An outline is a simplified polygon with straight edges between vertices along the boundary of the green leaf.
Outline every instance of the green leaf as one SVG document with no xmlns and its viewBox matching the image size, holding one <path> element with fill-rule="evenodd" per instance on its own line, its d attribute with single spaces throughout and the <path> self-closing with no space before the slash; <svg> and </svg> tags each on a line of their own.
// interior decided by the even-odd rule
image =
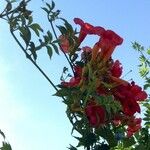
<svg viewBox="0 0 150 150">
<path fill-rule="evenodd" d="M 146 59 L 144 55 L 142 55 L 138 58 L 141 60 L 139 61 L 143 63 L 147 60 Z"/>
<path fill-rule="evenodd" d="M 46 3 L 46 6 L 50 9 L 51 9 L 51 5 L 48 3 Z"/>
<path fill-rule="evenodd" d="M 0 129 L 0 133 L 5 140 L 5 135 Z"/>
<path fill-rule="evenodd" d="M 46 35 L 43 36 L 45 44 L 48 44 L 49 42 L 49 37 Z"/>
<path fill-rule="evenodd" d="M 47 33 L 50 43 L 53 39 L 53 37 L 51 32 L 49 31 L 47 31 Z"/>
<path fill-rule="evenodd" d="M 136 146 L 135 149 L 136 150 L 145 150 L 145 146 L 143 144 L 139 144 L 141 145 Z"/>
<path fill-rule="evenodd" d="M 31 33 L 28 27 L 20 27 L 19 30 L 20 31 L 20 35 L 26 44 L 28 46 L 31 39 Z"/>
<path fill-rule="evenodd" d="M 148 90 L 146 89 L 150 88 L 150 84 L 145 84 L 144 86 L 144 90 Z"/>
<path fill-rule="evenodd" d="M 47 48 L 47 52 L 50 58 L 51 59 L 53 52 L 52 53 L 52 48 L 51 47 L 47 45 L 46 48 Z"/>
<path fill-rule="evenodd" d="M 147 50 L 147 54 L 150 55 L 150 48 L 148 49 Z"/>
<path fill-rule="evenodd" d="M 69 92 L 70 94 L 70 89 L 67 88 L 63 88 L 59 90 L 53 95 L 56 96 L 60 97 L 64 96 L 68 96 Z"/>
<path fill-rule="evenodd" d="M 67 30 L 71 33 L 75 32 L 74 31 L 72 25 L 68 23 L 68 21 L 63 18 L 59 18 L 64 21 L 64 24 Z"/>
<path fill-rule="evenodd" d="M 32 21 L 33 23 L 33 18 L 34 17 L 30 16 L 28 18 L 28 25 L 31 25 Z"/>
<path fill-rule="evenodd" d="M 71 144 L 70 147 L 67 149 L 72 150 L 76 150 L 78 149 L 73 146 Z"/>
<path fill-rule="evenodd" d="M 55 26 L 58 28 L 62 35 L 66 34 L 65 35 L 67 34 L 67 31 L 65 27 L 63 26 Z"/>
<path fill-rule="evenodd" d="M 39 31 L 43 32 L 43 30 L 40 26 L 39 24 L 35 23 L 33 25 L 32 23 L 29 27 L 36 33 L 37 36 L 41 35 L 39 33 Z"/>
<path fill-rule="evenodd" d="M 47 8 L 43 7 L 40 8 L 42 9 L 48 14 L 49 14 L 49 10 Z"/>
<path fill-rule="evenodd" d="M 3 150 L 12 150 L 11 145 L 9 143 L 3 142 L 3 145 L 0 149 Z"/>
<path fill-rule="evenodd" d="M 102 128 L 102 127 L 98 129 L 97 128 L 96 132 L 99 136 L 103 137 L 108 143 L 110 147 L 114 147 L 117 146 L 117 140 L 115 138 L 114 134 L 113 134 L 111 129 L 109 128 L 111 127 L 106 127 Z"/>
<path fill-rule="evenodd" d="M 59 51 L 57 46 L 53 43 L 50 44 L 53 46 L 53 47 L 56 53 L 59 55 Z"/>
<path fill-rule="evenodd" d="M 134 138 L 135 137 L 130 137 L 132 138 L 124 138 L 123 142 L 124 148 L 127 148 L 135 144 L 136 142 Z"/>
<path fill-rule="evenodd" d="M 9 2 L 8 1 L 6 8 L 8 13 L 12 8 L 12 4 Z"/>
<path fill-rule="evenodd" d="M 34 60 L 38 59 L 37 58 L 36 49 L 35 48 L 35 44 L 32 42 L 30 42 L 30 46 L 29 50 L 30 50 L 33 56 Z"/>
<path fill-rule="evenodd" d="M 51 8 L 52 11 L 55 7 L 55 3 L 56 2 L 52 1 Z"/>
</svg>

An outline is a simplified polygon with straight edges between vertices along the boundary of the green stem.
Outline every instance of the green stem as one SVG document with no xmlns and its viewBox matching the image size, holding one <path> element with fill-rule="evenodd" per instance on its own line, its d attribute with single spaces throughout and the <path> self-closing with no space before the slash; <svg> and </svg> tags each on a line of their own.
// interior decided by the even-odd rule
<svg viewBox="0 0 150 150">
<path fill-rule="evenodd" d="M 10 32 L 17 43 L 25 54 L 26 56 L 32 63 L 39 71 L 46 79 L 57 92 L 58 90 L 54 84 L 46 74 L 39 66 L 37 63 L 36 65 L 36 63 L 26 51 L 17 38 L 11 29 L 10 28 Z M 62 99 L 65 100 L 65 99 L 62 95 Z"/>
<path fill-rule="evenodd" d="M 19 7 L 20 9 L 20 4 L 19 6 L 10 11 L 3 14 L 4 11 L 5 13 L 6 7 L 4 10 L 0 15 L 0 18 L 2 18 L 9 15 L 10 14 L 15 12 L 18 11 Z M 27 3 L 31 1 L 32 0 L 28 0 L 24 3 L 28 4 Z M 20 3 L 24 1 L 25 0 L 22 0 Z"/>
<path fill-rule="evenodd" d="M 73 65 L 72 64 L 70 59 L 69 61 L 69 59 L 64 51 L 62 50 L 62 51 L 70 66 L 74 75 L 75 75 L 75 73 L 73 69 Z M 48 15 L 48 19 L 50 23 L 52 30 L 56 39 L 57 41 L 58 39 L 58 38 L 54 28 L 53 23 L 50 19 Z M 59 45 L 61 49 L 62 49 L 62 48 L 60 44 Z"/>
</svg>

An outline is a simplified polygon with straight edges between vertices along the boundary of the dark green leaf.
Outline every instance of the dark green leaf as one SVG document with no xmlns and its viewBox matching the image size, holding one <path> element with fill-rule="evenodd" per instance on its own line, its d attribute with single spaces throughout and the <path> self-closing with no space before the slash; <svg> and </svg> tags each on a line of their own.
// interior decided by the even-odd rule
<svg viewBox="0 0 150 150">
<path fill-rule="evenodd" d="M 47 8 L 43 7 L 42 8 L 45 12 L 49 14 L 49 10 Z"/>
<path fill-rule="evenodd" d="M 52 1 L 51 8 L 52 11 L 55 7 L 55 3 L 56 2 Z"/>
<path fill-rule="evenodd" d="M 144 86 L 144 90 L 148 90 L 146 89 L 150 88 L 150 84 L 145 84 Z"/>
<path fill-rule="evenodd" d="M 12 150 L 11 145 L 9 143 L 3 142 L 3 147 L 2 145 L 1 150 Z"/>
<path fill-rule="evenodd" d="M 65 74 L 68 70 L 68 68 L 66 67 L 63 68 L 63 73 Z"/>
<path fill-rule="evenodd" d="M 43 30 L 40 26 L 39 24 L 35 23 L 33 25 L 32 23 L 29 27 L 35 32 L 38 37 L 39 35 L 39 31 L 43 32 Z"/>
<path fill-rule="evenodd" d="M 47 45 L 46 48 L 47 48 L 47 52 L 50 58 L 51 59 L 53 52 L 52 53 L 52 48 L 51 47 Z"/>
<path fill-rule="evenodd" d="M 0 133 L 3 137 L 5 140 L 5 135 L 0 129 Z"/>
<path fill-rule="evenodd" d="M 142 144 L 141 144 L 137 146 L 136 145 L 135 150 L 146 150 L 144 145 Z"/>
<path fill-rule="evenodd" d="M 50 43 L 53 39 L 53 37 L 51 32 L 49 31 L 47 31 L 47 33 Z"/>
<path fill-rule="evenodd" d="M 32 42 L 30 42 L 30 46 L 29 50 L 30 50 L 33 56 L 34 60 L 38 59 L 37 58 L 36 49 L 35 48 L 35 44 Z"/>
<path fill-rule="evenodd" d="M 114 134 L 113 134 L 111 129 L 110 128 L 110 127 L 105 128 L 107 127 L 102 128 L 102 127 L 98 129 L 97 128 L 96 132 L 99 136 L 103 137 L 108 143 L 110 147 L 114 147 L 117 146 L 117 140 L 115 138 Z"/>
<path fill-rule="evenodd" d="M 12 4 L 9 2 L 8 2 L 6 7 L 7 11 L 10 11 L 12 8 Z"/>
<path fill-rule="evenodd" d="M 76 150 L 78 149 L 73 146 L 71 144 L 70 147 L 67 149 L 72 150 Z"/>
<path fill-rule="evenodd" d="M 33 21 L 33 17 L 31 16 L 29 16 L 28 21 L 28 25 L 32 25 L 31 24 Z"/>
<path fill-rule="evenodd" d="M 46 3 L 47 7 L 50 9 L 51 9 L 51 5 L 48 3 Z"/>
<path fill-rule="evenodd" d="M 123 142 L 124 148 L 127 148 L 135 144 L 136 143 L 134 137 L 130 137 L 132 138 L 124 138 Z"/>
<path fill-rule="evenodd" d="M 67 32 L 67 31 L 65 27 L 63 26 L 57 26 L 57 27 L 63 36 L 64 33 L 66 36 Z"/>
<path fill-rule="evenodd" d="M 19 28 L 20 32 L 20 35 L 26 44 L 28 46 L 31 39 L 31 33 L 28 27 L 21 27 Z"/>
<path fill-rule="evenodd" d="M 57 46 L 53 43 L 50 44 L 53 46 L 53 47 L 56 53 L 59 55 L 59 51 Z"/>
<path fill-rule="evenodd" d="M 60 97 L 64 96 L 68 96 L 68 95 L 70 91 L 71 90 L 67 88 L 63 88 L 59 90 L 53 95 L 55 96 L 59 96 Z"/>
<path fill-rule="evenodd" d="M 47 44 L 49 43 L 49 37 L 45 35 L 43 36 L 44 38 L 44 43 Z"/>
<path fill-rule="evenodd" d="M 61 18 L 64 22 L 64 24 L 67 30 L 71 33 L 75 32 L 74 31 L 72 25 L 68 23 L 68 21 L 62 18 Z"/>
</svg>

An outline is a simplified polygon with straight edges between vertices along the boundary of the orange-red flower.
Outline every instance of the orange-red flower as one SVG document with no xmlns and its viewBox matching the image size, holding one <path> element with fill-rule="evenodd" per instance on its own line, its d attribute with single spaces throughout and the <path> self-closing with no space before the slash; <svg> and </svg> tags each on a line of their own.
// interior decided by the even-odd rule
<svg viewBox="0 0 150 150">
<path fill-rule="evenodd" d="M 120 101 L 121 104 L 123 108 L 123 111 L 126 115 L 131 116 L 135 114 L 136 112 L 140 113 L 140 107 L 138 103 L 136 102 L 144 100 L 147 98 L 147 95 L 145 91 L 142 91 L 142 88 L 141 88 L 133 82 L 132 83 L 125 86 L 126 85 L 121 85 L 117 87 L 113 93 L 115 97 L 118 101 Z"/>
<path fill-rule="evenodd" d="M 116 46 L 121 45 L 123 41 L 123 39 L 113 31 L 111 30 L 106 30 L 106 31 L 102 33 L 101 37 L 98 43 L 99 45 L 100 50 L 101 48 L 101 57 L 105 60 L 103 61 L 107 61 L 111 56 Z"/>
<path fill-rule="evenodd" d="M 77 24 L 81 26 L 81 27 L 78 40 L 80 42 L 78 44 L 80 45 L 82 41 L 83 41 L 88 34 L 90 34 L 101 35 L 104 30 L 104 28 L 97 26 L 99 27 L 94 27 L 94 26 L 88 23 L 86 23 L 82 20 L 79 18 L 74 18 L 75 25 L 76 24 Z"/>
<path fill-rule="evenodd" d="M 128 122 L 127 135 L 127 137 L 131 137 L 134 133 L 138 132 L 141 128 L 141 124 L 142 120 L 141 118 L 136 118 L 135 117 L 131 118 Z"/>
<path fill-rule="evenodd" d="M 113 64 L 111 70 L 112 77 L 113 76 L 119 78 L 122 74 L 122 67 L 120 62 L 118 61 L 120 60 L 116 60 Z"/>
<path fill-rule="evenodd" d="M 85 109 L 85 113 L 89 121 L 90 125 L 94 127 L 98 127 L 104 123 L 105 121 L 105 109 L 100 105 L 96 104 L 96 102 L 92 101 L 88 103 Z"/>
</svg>

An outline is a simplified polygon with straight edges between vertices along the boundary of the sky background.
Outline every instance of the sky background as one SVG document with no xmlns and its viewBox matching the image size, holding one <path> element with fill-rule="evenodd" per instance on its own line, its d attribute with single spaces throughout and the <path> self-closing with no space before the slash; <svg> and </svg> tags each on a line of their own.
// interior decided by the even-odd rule
<svg viewBox="0 0 150 150">
<path fill-rule="evenodd" d="M 0 20 L 0 128 L 6 135 L 9 142 L 11 143 L 13 150 L 66 150 L 69 144 L 75 144 L 76 142 L 70 134 L 71 130 L 71 126 L 65 114 L 66 106 L 60 101 L 62 99 L 52 96 L 55 92 L 53 88 L 49 84 L 35 68 L 25 57 L 18 46 L 10 35 L 7 23 L 3 20 Z M 107 29 L 111 29 L 120 35 L 124 40 L 123 44 L 116 49 L 113 55 L 113 59 L 118 59 L 122 62 L 124 70 L 122 74 L 126 74 L 130 69 L 134 70 L 124 78 L 130 80 L 131 78 L 137 82 L 141 86 L 143 83 L 139 76 L 137 68 L 138 62 L 138 54 L 132 49 L 131 42 L 138 41 L 147 48 L 150 46 L 150 0 L 125 0 L 127 1 L 112 0 L 55 0 L 56 7 L 61 10 L 61 16 L 65 18 L 75 27 L 77 26 L 73 22 L 73 17 L 78 17 L 96 26 L 101 26 Z M 62 68 L 66 65 L 66 61 L 63 56 L 54 55 L 51 61 L 49 59 L 44 49 L 39 52 L 39 57 L 38 61 L 40 65 L 55 83 L 58 84 L 60 75 Z M 43 29 L 50 29 L 50 26 L 47 21 L 43 11 L 39 8 L 44 5 L 41 0 L 31 0 L 29 7 L 33 10 L 33 14 L 35 21 L 42 25 Z M 93 45 L 92 40 L 89 38 L 86 44 Z M 0 11 L 4 6 L 4 0 L 0 3 Z"/>
</svg>

